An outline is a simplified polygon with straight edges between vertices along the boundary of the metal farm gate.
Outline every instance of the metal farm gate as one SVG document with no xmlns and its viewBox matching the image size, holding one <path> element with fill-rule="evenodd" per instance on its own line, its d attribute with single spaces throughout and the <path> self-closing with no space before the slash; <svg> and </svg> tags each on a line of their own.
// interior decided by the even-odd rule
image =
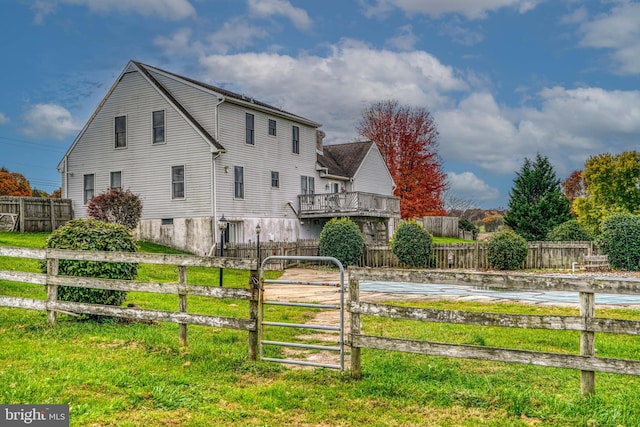
<svg viewBox="0 0 640 427">
<path fill-rule="evenodd" d="M 332 257 L 310 256 L 271 256 L 264 259 L 261 264 L 259 273 L 260 283 L 259 338 L 259 352 L 261 360 L 274 362 L 327 368 L 344 370 L 344 269 L 340 261 Z M 269 280 L 264 278 L 265 265 L 273 261 L 279 261 L 290 262 L 294 261 L 325 262 L 332 263 L 340 269 L 340 283 L 304 282 L 281 280 Z M 264 284 L 295 285 L 333 287 L 339 287 L 339 304 L 325 304 L 315 303 L 265 300 L 265 293 Z M 325 310 L 339 310 L 339 325 L 306 324 L 292 323 L 281 321 L 286 319 L 279 319 L 265 320 L 265 306 L 296 307 Z M 311 344 L 303 342 L 287 342 L 265 339 L 265 327 L 286 328 L 294 328 L 318 331 L 331 331 L 339 333 L 337 345 L 327 345 Z M 265 346 L 275 346 L 311 350 L 335 352 L 339 354 L 339 364 L 334 364 L 284 358 L 265 357 Z M 267 314 L 275 317 L 276 313 L 267 313 Z"/>
</svg>

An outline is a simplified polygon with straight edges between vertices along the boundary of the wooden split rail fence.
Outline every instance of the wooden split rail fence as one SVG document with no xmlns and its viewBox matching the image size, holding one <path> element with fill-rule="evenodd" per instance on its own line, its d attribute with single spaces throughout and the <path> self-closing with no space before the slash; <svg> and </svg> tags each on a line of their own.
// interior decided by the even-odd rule
<svg viewBox="0 0 640 427">
<path fill-rule="evenodd" d="M 536 365 L 581 370 L 581 392 L 586 395 L 595 392 L 595 372 L 640 375 L 640 361 L 595 356 L 595 333 L 607 333 L 640 336 L 640 321 L 595 317 L 595 293 L 640 295 L 640 280 L 600 277 L 558 276 L 507 273 L 361 268 L 351 267 L 349 271 L 349 296 L 351 363 L 351 374 L 355 379 L 361 376 L 361 349 L 366 348 L 453 357 Z M 256 259 L 237 259 L 142 253 L 85 251 L 0 247 L 0 256 L 46 260 L 47 274 L 0 270 L 0 280 L 46 285 L 47 300 L 0 296 L 0 306 L 47 311 L 49 323 L 56 324 L 56 313 L 81 313 L 144 320 L 180 323 L 179 340 L 181 345 L 187 345 L 187 324 L 202 325 L 248 331 L 248 355 L 251 360 L 258 358 L 260 283 L 256 280 L 250 280 L 250 288 L 227 288 L 187 284 L 187 266 L 251 269 L 257 268 Z M 531 291 L 559 291 L 580 293 L 580 316 L 528 315 L 447 310 L 368 303 L 360 300 L 360 281 L 397 282 L 465 285 Z M 580 354 L 563 354 L 384 337 L 362 334 L 361 319 L 363 315 L 428 322 L 500 327 L 576 331 L 580 331 Z M 178 267 L 178 282 L 156 283 L 131 280 L 101 279 L 58 275 L 58 264 L 60 259 L 81 261 L 120 262 L 173 265 Z M 57 299 L 57 286 L 69 286 L 178 295 L 178 312 L 66 302 Z M 249 314 L 245 319 L 187 313 L 187 299 L 188 295 L 249 300 Z"/>
<path fill-rule="evenodd" d="M 518 363 L 551 367 L 577 369 L 581 371 L 581 392 L 586 395 L 595 393 L 595 372 L 640 375 L 640 361 L 599 357 L 595 356 L 595 333 L 640 335 L 640 321 L 595 317 L 595 293 L 640 295 L 640 279 L 599 278 L 574 276 L 554 276 L 506 273 L 460 272 L 438 272 L 427 270 L 381 270 L 349 268 L 349 307 L 351 326 L 349 341 L 351 345 L 351 375 L 358 379 L 361 375 L 361 349 L 366 348 L 463 358 Z M 580 316 L 522 315 L 518 314 L 490 313 L 410 307 L 368 303 L 360 301 L 359 285 L 361 281 L 397 282 L 464 285 L 532 291 L 559 291 L 580 293 Z M 429 322 L 514 328 L 580 331 L 580 354 L 566 354 L 509 349 L 485 346 L 477 346 L 383 337 L 363 334 L 361 328 L 361 315 Z"/>
<path fill-rule="evenodd" d="M 171 322 L 179 324 L 179 341 L 182 346 L 187 345 L 187 324 L 199 325 L 249 331 L 249 358 L 256 361 L 258 341 L 259 282 L 252 280 L 250 288 L 230 288 L 187 284 L 187 267 L 192 266 L 219 268 L 256 269 L 257 265 L 256 260 L 241 260 L 225 258 L 200 257 L 189 255 L 176 255 L 122 252 L 76 251 L 53 249 L 33 249 L 10 247 L 0 247 L 0 256 L 37 259 L 47 261 L 47 274 L 0 270 L 0 280 L 46 285 L 47 291 L 47 300 L 4 296 L 0 296 L 0 306 L 47 311 L 49 321 L 53 326 L 56 322 L 56 313 L 66 313 L 100 315 L 139 320 Z M 61 259 L 65 260 L 157 264 L 178 266 L 178 282 L 166 283 L 156 283 L 139 281 L 65 276 L 58 275 L 58 266 Z M 57 297 L 58 286 L 66 286 L 177 295 L 178 312 L 143 309 L 135 307 L 124 307 L 61 301 Z M 196 296 L 249 300 L 249 317 L 245 319 L 187 313 L 187 299 L 189 295 Z"/>
</svg>

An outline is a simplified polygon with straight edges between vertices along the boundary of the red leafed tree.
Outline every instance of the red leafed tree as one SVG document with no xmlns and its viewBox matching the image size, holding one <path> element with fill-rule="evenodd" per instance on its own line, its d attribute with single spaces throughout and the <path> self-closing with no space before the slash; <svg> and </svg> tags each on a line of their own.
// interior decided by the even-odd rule
<svg viewBox="0 0 640 427">
<path fill-rule="evenodd" d="M 438 133 L 434 119 L 427 109 L 400 105 L 397 100 L 387 100 L 373 104 L 365 110 L 358 126 L 359 133 L 366 138 L 375 141 L 396 184 L 395 195 L 401 198 L 401 217 L 406 218 L 445 215 L 443 194 L 447 187 L 446 179 L 437 150 L 438 146 L 437 141 Z"/>
<path fill-rule="evenodd" d="M 0 196 L 31 196 L 32 192 L 29 181 L 21 174 L 15 172 L 11 173 L 3 166 L 0 170 Z"/>
<path fill-rule="evenodd" d="M 582 170 L 574 170 L 570 175 L 562 184 L 565 196 L 572 202 L 575 198 L 580 197 L 584 197 L 586 194 L 586 184 L 582 175 Z"/>
</svg>

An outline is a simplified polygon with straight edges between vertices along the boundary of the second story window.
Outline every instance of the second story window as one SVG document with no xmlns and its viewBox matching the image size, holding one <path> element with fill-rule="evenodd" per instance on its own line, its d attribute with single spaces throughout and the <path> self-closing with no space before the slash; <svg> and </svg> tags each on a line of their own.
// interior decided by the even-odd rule
<svg viewBox="0 0 640 427">
<path fill-rule="evenodd" d="M 279 172 L 275 171 L 271 171 L 271 187 L 274 188 L 279 188 Z"/>
<path fill-rule="evenodd" d="M 122 148 L 127 146 L 127 140 L 126 136 L 127 130 L 127 123 L 126 116 L 119 116 L 115 118 L 115 148 Z"/>
<path fill-rule="evenodd" d="M 255 142 L 254 137 L 254 115 L 249 113 L 246 113 L 246 144 L 253 145 L 254 145 Z"/>
<path fill-rule="evenodd" d="M 183 199 L 185 196 L 185 166 L 172 166 L 172 199 Z"/>
<path fill-rule="evenodd" d="M 276 121 L 272 119 L 269 119 L 268 124 L 268 134 L 271 136 L 276 136 Z"/>
<path fill-rule="evenodd" d="M 299 143 L 299 127 L 297 126 L 293 126 L 292 129 L 292 152 L 296 154 L 299 154 L 299 148 L 300 150 Z"/>
<path fill-rule="evenodd" d="M 153 144 L 160 143 L 165 143 L 165 111 L 155 111 L 152 113 L 153 129 Z"/>
<path fill-rule="evenodd" d="M 244 199 L 244 168 L 240 166 L 234 166 L 234 197 L 240 199 Z"/>
<path fill-rule="evenodd" d="M 110 188 L 113 189 L 120 189 L 122 188 L 121 181 L 121 171 L 110 172 Z"/>
<path fill-rule="evenodd" d="M 94 174 L 85 174 L 84 177 L 83 189 L 84 193 L 84 204 L 87 204 L 94 196 L 94 187 L 95 189 L 94 180 Z"/>
</svg>

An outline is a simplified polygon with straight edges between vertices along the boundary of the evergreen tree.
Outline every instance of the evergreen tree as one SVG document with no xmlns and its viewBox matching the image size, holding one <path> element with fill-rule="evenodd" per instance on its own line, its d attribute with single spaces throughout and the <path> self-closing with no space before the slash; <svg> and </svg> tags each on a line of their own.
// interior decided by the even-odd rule
<svg viewBox="0 0 640 427">
<path fill-rule="evenodd" d="M 517 174 L 510 194 L 509 209 L 505 216 L 505 223 L 517 233 L 529 241 L 544 240 L 548 232 L 554 227 L 571 219 L 570 210 L 570 202 L 562 192 L 560 180 L 556 178 L 555 173 L 547 157 L 537 154 L 534 162 L 525 157 L 523 168 Z"/>
</svg>

